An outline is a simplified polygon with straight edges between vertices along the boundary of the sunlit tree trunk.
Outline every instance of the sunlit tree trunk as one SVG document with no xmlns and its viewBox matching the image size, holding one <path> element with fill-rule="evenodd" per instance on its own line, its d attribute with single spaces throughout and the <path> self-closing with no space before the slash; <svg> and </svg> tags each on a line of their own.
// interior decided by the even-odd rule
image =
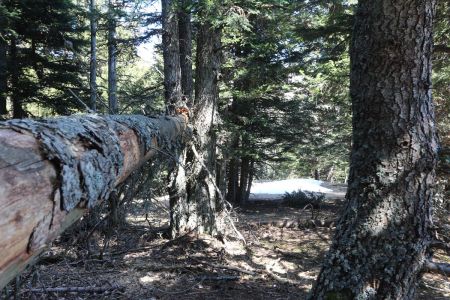
<svg viewBox="0 0 450 300">
<path fill-rule="evenodd" d="M 192 60 L 192 34 L 191 15 L 189 6 L 191 1 L 189 0 L 180 0 L 180 6 L 178 12 L 179 43 L 180 64 L 181 76 L 181 87 L 182 93 L 188 100 L 188 104 L 192 104 L 193 100 L 193 83 Z"/>
<path fill-rule="evenodd" d="M 312 290 L 311 299 L 413 299 L 420 270 L 428 256 L 427 250 L 430 239 L 431 209 L 435 171 L 437 144 L 431 86 L 432 25 L 435 4 L 433 0 L 413 1 L 359 0 L 351 49 L 351 94 L 353 110 L 353 143 L 346 208 L 337 226 L 333 242 L 316 283 Z"/>
</svg>

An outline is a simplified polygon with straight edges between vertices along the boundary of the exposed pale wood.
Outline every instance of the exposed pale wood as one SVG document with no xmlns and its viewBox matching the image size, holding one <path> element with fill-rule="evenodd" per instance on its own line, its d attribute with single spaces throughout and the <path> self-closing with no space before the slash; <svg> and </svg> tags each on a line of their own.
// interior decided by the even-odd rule
<svg viewBox="0 0 450 300">
<path fill-rule="evenodd" d="M 86 210 L 82 204 L 68 212 L 61 209 L 61 199 L 59 191 L 59 171 L 52 162 L 46 159 L 45 154 L 41 151 L 39 141 L 29 133 L 22 133 L 9 129 L 0 129 L 0 290 L 28 265 L 33 263 L 36 258 L 59 234 L 81 217 Z M 120 147 L 124 156 L 122 170 L 116 178 L 116 185 L 124 181 L 131 172 L 160 151 L 156 138 L 152 139 L 152 143 L 148 152 L 144 153 L 136 129 L 128 128 L 117 133 L 120 143 Z M 187 119 L 183 115 L 174 117 L 164 117 L 154 120 L 162 141 L 172 141 L 183 133 L 186 127 Z M 81 142 L 74 146 L 81 155 L 88 150 Z"/>
</svg>

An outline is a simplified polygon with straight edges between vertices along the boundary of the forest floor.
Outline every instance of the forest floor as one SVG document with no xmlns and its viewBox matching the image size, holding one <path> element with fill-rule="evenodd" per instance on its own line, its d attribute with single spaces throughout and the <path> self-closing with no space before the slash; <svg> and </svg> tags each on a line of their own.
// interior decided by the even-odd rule
<svg viewBox="0 0 450 300">
<path fill-rule="evenodd" d="M 104 234 L 93 232 L 89 241 L 89 252 L 85 243 L 81 245 L 80 238 L 74 239 L 70 231 L 63 236 L 43 256 L 39 263 L 22 276 L 20 288 L 16 290 L 17 299 L 233 299 L 305 299 L 320 269 L 320 265 L 332 237 L 332 228 L 311 226 L 311 216 L 322 220 L 335 218 L 343 203 L 340 198 L 329 200 L 322 208 L 313 210 L 291 207 L 268 201 L 255 202 L 244 208 L 237 209 L 234 215 L 237 220 L 236 226 L 246 239 L 246 246 L 237 240 L 225 239 L 221 241 L 209 237 L 189 234 L 171 241 L 164 236 L 168 221 L 167 201 L 162 201 L 149 208 L 140 201 L 135 201 L 125 224 L 106 239 Z M 425 274 L 419 286 L 419 299 L 450 299 L 450 282 L 448 277 L 436 274 Z M 437 252 L 437 260 L 450 262 L 450 257 L 441 252 Z"/>
</svg>

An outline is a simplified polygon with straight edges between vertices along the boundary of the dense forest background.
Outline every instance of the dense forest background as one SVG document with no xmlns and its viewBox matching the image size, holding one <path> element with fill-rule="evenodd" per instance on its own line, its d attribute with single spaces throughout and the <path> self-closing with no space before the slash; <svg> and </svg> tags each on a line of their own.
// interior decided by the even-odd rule
<svg viewBox="0 0 450 300">
<path fill-rule="evenodd" d="M 222 27 L 223 59 L 220 77 L 220 100 L 219 107 L 220 121 L 217 127 L 223 159 L 238 177 L 241 172 L 254 175 L 255 179 L 267 179 L 305 176 L 344 182 L 348 171 L 348 156 L 351 138 L 351 116 L 348 89 L 349 60 L 348 53 L 354 4 L 347 1 L 315 1 L 311 3 L 284 1 L 245 1 L 238 4 L 224 3 L 214 26 Z M 98 24 L 96 29 L 97 43 L 96 66 L 97 85 L 95 109 L 99 113 L 109 113 L 108 96 L 108 45 L 115 43 L 118 113 L 156 114 L 164 112 L 163 71 L 161 47 L 156 45 L 156 55 L 148 51 L 143 53 L 153 57 L 138 57 L 139 49 L 161 32 L 160 4 L 149 1 L 97 1 L 93 11 L 87 1 L 59 1 L 3 1 L 2 6 L 2 41 L 0 54 L 2 58 L 1 112 L 4 118 L 43 117 L 87 112 L 85 105 L 91 104 L 89 73 L 91 56 L 90 39 L 90 19 L 95 18 Z M 116 24 L 114 41 L 108 41 L 109 24 L 112 19 Z M 196 4 L 192 2 L 193 22 L 197 22 Z M 195 25 L 193 36 L 195 54 Z"/>
<path fill-rule="evenodd" d="M 276 1 L 242 1 L 238 4 L 224 2 L 214 25 L 223 28 L 222 38 L 224 58 L 220 73 L 219 140 L 227 167 L 239 176 L 266 179 L 309 176 L 332 181 L 344 182 L 348 173 L 348 161 L 351 139 L 351 107 L 349 95 L 349 47 L 355 1 Z M 95 1 L 93 10 L 89 1 L 3 1 L 1 5 L 1 45 L 0 112 L 4 118 L 43 117 L 88 112 L 86 107 L 91 105 L 89 73 L 91 58 L 90 38 L 91 34 L 90 20 L 94 18 L 97 24 L 95 29 L 97 40 L 95 73 L 97 78 L 94 107 L 97 113 L 110 113 L 108 82 L 108 46 L 115 45 L 117 92 L 118 113 L 158 114 L 164 111 L 163 67 L 161 45 L 155 45 L 155 51 L 143 51 L 145 46 L 156 41 L 155 37 L 161 34 L 160 4 L 150 1 Z M 433 89 L 442 141 L 446 142 L 448 107 L 448 47 L 447 4 L 440 2 L 437 9 L 434 63 L 434 85 Z M 194 11 L 193 22 L 197 19 L 195 1 L 189 7 Z M 115 24 L 113 41 L 111 39 L 111 21 Z M 195 26 L 193 36 L 195 54 Z"/>
</svg>

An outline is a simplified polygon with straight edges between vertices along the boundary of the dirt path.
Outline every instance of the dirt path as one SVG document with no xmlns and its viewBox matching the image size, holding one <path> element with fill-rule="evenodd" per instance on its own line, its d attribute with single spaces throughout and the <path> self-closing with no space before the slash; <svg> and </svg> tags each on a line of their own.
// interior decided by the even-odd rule
<svg viewBox="0 0 450 300">
<path fill-rule="evenodd" d="M 222 299 L 304 299 L 318 274 L 320 265 L 332 235 L 332 228 L 283 228 L 267 225 L 257 225 L 273 219 L 299 219 L 306 220 L 311 217 L 311 211 L 298 208 L 260 205 L 237 210 L 238 228 L 243 234 L 247 242 L 245 248 L 240 242 L 226 239 L 221 242 L 206 236 L 186 236 L 173 241 L 166 240 L 163 233 L 167 222 L 167 213 L 162 209 L 143 209 L 143 203 L 135 202 L 133 214 L 129 215 L 127 225 L 114 233 L 109 240 L 109 246 L 104 248 L 105 238 L 95 232 L 90 242 L 90 256 L 84 247 L 66 235 L 49 251 L 37 266 L 23 276 L 22 286 L 18 291 L 18 299 Z M 450 284 L 447 277 L 426 274 L 421 284 L 418 299 L 448 299 L 450 295 Z M 95 293 L 79 292 L 58 292 L 45 290 L 57 287 L 61 288 L 74 287 L 91 287 L 104 288 L 104 292 Z M 339 207 L 335 206 L 320 211 L 319 217 L 334 217 Z M 448 257 L 440 253 L 439 259 L 448 260 Z M 106 252 L 100 255 L 103 248 Z"/>
</svg>

